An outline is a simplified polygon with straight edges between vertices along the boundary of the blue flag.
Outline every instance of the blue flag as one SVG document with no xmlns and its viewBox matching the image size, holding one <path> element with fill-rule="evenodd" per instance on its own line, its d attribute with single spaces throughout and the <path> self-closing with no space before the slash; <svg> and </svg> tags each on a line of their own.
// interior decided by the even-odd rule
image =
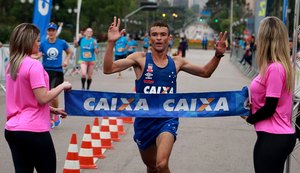
<svg viewBox="0 0 300 173">
<path fill-rule="evenodd" d="M 283 7 L 282 20 L 284 24 L 287 24 L 287 18 L 288 4 L 288 0 L 284 0 L 283 5 Z"/>
<path fill-rule="evenodd" d="M 249 108 L 247 108 L 248 94 L 248 88 L 244 87 L 241 91 L 216 92 L 202 93 L 188 93 L 166 94 L 152 94 L 130 93 L 123 93 L 101 92 L 91 91 L 73 90 L 65 93 L 65 110 L 69 115 L 82 116 L 110 116 L 117 117 L 121 116 L 144 117 L 211 117 L 234 116 L 249 116 Z"/>
<path fill-rule="evenodd" d="M 34 11 L 33 22 L 40 30 L 40 41 L 42 42 L 46 39 L 47 33 L 46 34 L 47 26 L 50 22 L 52 5 L 52 0 L 35 0 L 34 3 Z"/>
</svg>

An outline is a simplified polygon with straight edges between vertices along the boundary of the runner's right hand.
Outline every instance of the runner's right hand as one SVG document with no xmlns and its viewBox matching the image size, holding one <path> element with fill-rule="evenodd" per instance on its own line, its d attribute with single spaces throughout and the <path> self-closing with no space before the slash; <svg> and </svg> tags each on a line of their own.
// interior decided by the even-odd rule
<svg viewBox="0 0 300 173">
<path fill-rule="evenodd" d="M 117 40 L 125 33 L 125 29 L 124 29 L 120 31 L 119 30 L 119 29 L 121 22 L 120 18 L 117 19 L 115 15 L 113 23 L 110 26 L 108 30 L 108 41 L 112 41 L 113 42 Z"/>
</svg>

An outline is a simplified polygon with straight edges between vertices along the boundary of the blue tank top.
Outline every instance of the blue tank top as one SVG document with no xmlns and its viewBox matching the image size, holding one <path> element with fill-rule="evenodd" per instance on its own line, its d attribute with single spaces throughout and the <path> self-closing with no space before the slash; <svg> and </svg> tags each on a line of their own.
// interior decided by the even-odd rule
<svg viewBox="0 0 300 173">
<path fill-rule="evenodd" d="M 176 93 L 176 84 L 177 75 L 176 68 L 175 64 L 173 60 L 170 56 L 166 56 L 168 57 L 168 63 L 165 67 L 161 68 L 155 65 L 155 64 L 152 58 L 152 54 L 147 52 L 146 56 L 146 60 L 144 70 L 142 75 L 141 78 L 135 81 L 136 92 L 139 93 L 154 94 L 158 94 L 162 93 L 169 94 Z M 134 122 L 134 126 L 135 130 L 143 129 L 147 129 L 151 127 L 152 126 L 160 126 L 163 122 L 163 124 L 171 120 L 175 120 L 178 121 L 178 118 L 151 118 L 137 117 Z"/>
</svg>

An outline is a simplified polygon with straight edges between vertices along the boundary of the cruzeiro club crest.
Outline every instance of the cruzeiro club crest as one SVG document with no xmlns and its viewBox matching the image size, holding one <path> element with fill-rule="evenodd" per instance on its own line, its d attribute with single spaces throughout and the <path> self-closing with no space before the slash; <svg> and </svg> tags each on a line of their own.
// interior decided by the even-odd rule
<svg viewBox="0 0 300 173">
<path fill-rule="evenodd" d="M 47 51 L 47 56 L 48 56 L 47 60 L 57 60 L 58 52 L 58 50 L 57 49 L 52 47 L 53 48 L 49 48 Z"/>
</svg>

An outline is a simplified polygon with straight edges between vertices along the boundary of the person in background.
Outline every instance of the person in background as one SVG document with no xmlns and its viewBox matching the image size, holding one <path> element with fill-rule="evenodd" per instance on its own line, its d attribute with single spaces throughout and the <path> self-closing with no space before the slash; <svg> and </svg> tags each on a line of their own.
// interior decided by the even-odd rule
<svg viewBox="0 0 300 173">
<path fill-rule="evenodd" d="M 64 82 L 64 77 L 63 68 L 67 67 L 69 63 L 69 62 L 72 52 L 67 42 L 64 40 L 57 38 L 57 25 L 54 23 L 49 23 L 47 29 L 47 39 L 43 42 L 41 43 L 40 47 L 40 51 L 42 55 L 42 61 L 43 65 L 49 76 L 50 80 L 50 89 L 54 88 L 60 84 Z M 61 123 L 60 116 L 61 115 L 57 115 L 51 114 L 51 120 L 50 124 L 52 128 L 53 128 L 57 126 Z M 57 97 L 52 100 L 51 105 L 53 107 L 58 108 L 59 106 L 59 101 L 58 97 Z M 63 52 L 67 53 L 65 58 L 63 58 Z"/>
<path fill-rule="evenodd" d="M 144 52 L 148 52 L 149 48 L 149 38 L 147 33 L 146 32 L 143 38 L 143 46 Z"/>
<path fill-rule="evenodd" d="M 180 52 L 181 57 L 185 58 L 186 54 L 186 50 L 188 49 L 188 45 L 187 41 L 185 37 L 182 37 L 180 43 L 179 42 L 178 52 Z"/>
<path fill-rule="evenodd" d="M 34 24 L 24 23 L 15 27 L 10 37 L 10 43 L 9 47 L 10 51 L 10 60 L 6 70 L 6 114 L 7 120 L 5 126 L 5 138 L 10 148 L 15 170 L 16 173 L 27 173 L 34 172 L 34 168 L 37 172 L 46 173 L 56 173 L 56 155 L 54 145 L 50 133 L 50 128 L 49 124 L 50 118 L 50 112 L 54 114 L 60 114 L 64 119 L 67 115 L 63 108 L 56 108 L 49 106 L 50 101 L 58 96 L 62 91 L 71 89 L 71 84 L 68 82 L 64 82 L 53 89 L 49 90 L 49 78 L 40 61 L 30 57 L 33 54 L 37 54 L 39 50 L 40 38 L 40 31 Z"/>
<path fill-rule="evenodd" d="M 92 82 L 92 79 L 93 71 L 96 59 L 96 55 L 98 54 L 98 45 L 96 39 L 92 37 L 93 33 L 93 32 L 92 28 L 87 28 L 84 33 L 84 37 L 81 38 L 80 41 L 77 42 L 77 41 L 74 42 L 74 46 L 76 47 L 80 46 L 80 56 L 79 60 L 81 71 L 81 78 L 82 88 L 84 91 L 85 87 L 85 83 L 87 82 L 87 86 L 86 89 L 89 90 Z"/>
<path fill-rule="evenodd" d="M 176 93 L 177 74 L 181 71 L 200 77 L 210 77 L 217 67 L 226 49 L 225 45 L 226 31 L 224 34 L 220 33 L 220 39 L 217 45 L 215 54 L 211 60 L 206 65 L 202 66 L 192 64 L 185 59 L 178 56 L 174 57 L 171 57 L 167 55 L 169 40 L 170 42 L 170 30 L 168 25 L 164 23 L 158 22 L 152 24 L 149 30 L 149 39 L 152 46 L 152 52 L 137 52 L 130 55 L 127 58 L 113 61 L 113 48 L 116 42 L 125 32 L 125 30 L 119 31 L 121 20 L 114 17 L 114 21 L 110 26 L 108 30 L 108 42 L 106 51 L 104 56 L 103 73 L 108 74 L 116 73 L 131 67 L 133 67 L 136 77 L 135 84 L 136 92 L 138 93 L 151 94 L 171 94 Z M 136 117 L 134 123 L 134 139 L 139 149 L 141 157 L 147 168 L 147 172 L 170 173 L 169 160 L 176 137 L 179 123 L 179 118 L 162 117 L 160 118 L 140 117 Z M 159 88 L 166 88 L 160 92 Z"/>
<path fill-rule="evenodd" d="M 115 43 L 115 52 L 114 50 L 115 57 L 115 61 L 122 59 L 125 59 L 127 57 L 128 41 L 125 36 L 125 32 Z M 122 77 L 121 72 L 118 73 L 118 78 L 121 78 Z"/>
<path fill-rule="evenodd" d="M 202 48 L 205 50 L 207 50 L 208 41 L 207 34 L 204 34 L 202 42 Z"/>
<path fill-rule="evenodd" d="M 74 41 L 74 45 L 75 43 L 76 41 L 77 43 L 75 44 L 80 45 L 82 38 L 86 37 L 85 36 L 85 34 L 84 34 L 86 29 L 82 29 L 82 31 L 81 29 L 78 35 L 78 41 L 75 36 Z"/>
<path fill-rule="evenodd" d="M 62 30 L 63 24 L 63 22 L 60 22 L 56 32 L 56 36 L 57 38 L 60 34 Z M 48 39 L 48 35 L 47 34 L 46 39 Z"/>
<path fill-rule="evenodd" d="M 266 17 L 261 21 L 258 32 L 257 41 L 257 62 L 259 70 L 259 75 L 253 79 L 250 86 L 251 100 L 251 112 L 248 117 L 244 117 L 249 124 L 253 124 L 257 134 L 257 139 L 254 148 L 253 156 L 254 160 L 254 169 L 256 173 L 283 173 L 285 162 L 289 154 L 293 151 L 296 141 L 295 131 L 291 122 L 293 101 L 293 70 L 290 58 L 290 50 L 288 42 L 288 33 L 286 27 L 282 21 L 276 17 Z"/>
<path fill-rule="evenodd" d="M 172 34 L 170 34 L 170 40 L 168 46 L 168 55 L 172 55 L 172 47 L 174 43 L 174 39 Z"/>
<path fill-rule="evenodd" d="M 128 42 L 127 45 L 128 43 L 127 56 L 135 52 L 136 52 L 137 46 L 137 42 L 136 41 L 130 33 Z"/>
</svg>

